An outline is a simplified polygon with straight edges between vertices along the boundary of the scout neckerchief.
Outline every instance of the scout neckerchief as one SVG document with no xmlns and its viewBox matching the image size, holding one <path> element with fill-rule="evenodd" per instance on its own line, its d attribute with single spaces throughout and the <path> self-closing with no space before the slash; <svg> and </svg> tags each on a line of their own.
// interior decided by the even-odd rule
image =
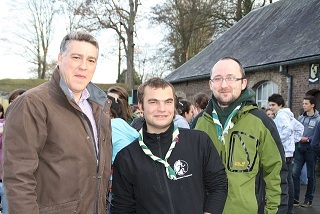
<svg viewBox="0 0 320 214">
<path fill-rule="evenodd" d="M 172 151 L 175 147 L 176 143 L 178 140 L 179 131 L 177 126 L 175 124 L 174 127 L 172 137 L 172 142 L 168 151 L 166 155 L 164 160 L 152 154 L 152 153 L 148 147 L 144 144 L 143 139 L 143 133 L 142 128 L 139 132 L 139 144 L 145 154 L 151 158 L 153 160 L 161 163 L 165 166 L 166 170 L 167 177 L 172 180 L 176 180 L 176 174 L 175 172 L 169 164 L 168 161 L 167 161 L 170 156 Z"/>
<path fill-rule="evenodd" d="M 228 134 L 228 130 L 232 128 L 233 128 L 234 125 L 232 121 L 231 120 L 234 115 L 238 112 L 241 106 L 241 104 L 234 109 L 228 117 L 225 123 L 226 124 L 224 129 L 222 130 L 223 127 L 220 122 L 216 111 L 213 107 L 212 115 L 213 121 L 215 124 L 215 125 L 217 132 L 219 141 L 225 144 L 225 135 Z"/>
</svg>

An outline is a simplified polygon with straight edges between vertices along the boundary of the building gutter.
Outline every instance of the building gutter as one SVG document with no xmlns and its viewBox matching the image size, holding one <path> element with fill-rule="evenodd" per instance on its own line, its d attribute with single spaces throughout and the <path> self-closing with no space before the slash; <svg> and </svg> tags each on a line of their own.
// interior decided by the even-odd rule
<svg viewBox="0 0 320 214">
<path fill-rule="evenodd" d="M 280 65 L 279 68 L 279 72 L 283 75 L 287 77 L 287 81 L 288 93 L 287 95 L 288 99 L 288 106 L 291 110 L 292 106 L 292 80 L 293 76 L 288 73 L 288 65 L 284 66 Z M 284 68 L 285 66 L 285 70 Z"/>
<path fill-rule="evenodd" d="M 282 66 L 293 65 L 305 63 L 319 61 L 320 59 L 320 54 L 318 55 L 317 55 L 305 57 L 289 60 L 281 61 L 278 62 L 261 65 L 252 66 L 244 67 L 245 71 L 248 72 L 255 72 L 260 70 L 264 70 L 272 68 L 274 68 Z"/>
<path fill-rule="evenodd" d="M 255 72 L 279 67 L 280 69 L 280 66 L 285 66 L 299 64 L 316 61 L 319 61 L 320 59 L 320 54 L 317 55 L 304 57 L 295 59 L 282 61 L 278 62 L 261 65 L 252 66 L 244 67 L 246 73 L 247 72 Z M 207 79 L 208 81 L 210 77 L 210 73 L 209 73 L 201 75 L 185 77 L 173 80 L 169 80 L 170 83 L 180 83 L 188 81 L 202 80 Z"/>
</svg>

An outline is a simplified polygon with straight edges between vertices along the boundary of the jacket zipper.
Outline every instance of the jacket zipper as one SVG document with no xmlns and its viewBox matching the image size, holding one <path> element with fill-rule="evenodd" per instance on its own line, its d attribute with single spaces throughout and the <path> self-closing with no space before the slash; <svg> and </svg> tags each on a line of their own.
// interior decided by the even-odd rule
<svg viewBox="0 0 320 214">
<path fill-rule="evenodd" d="M 99 195 L 99 182 L 102 177 L 102 175 L 99 175 L 99 167 L 100 161 L 99 163 L 100 157 L 100 152 L 97 153 L 97 160 L 96 179 L 96 191 L 95 212 L 96 213 L 98 214 Z M 100 134 L 102 123 L 101 116 L 99 119 L 99 127 L 97 129 L 97 133 L 98 139 L 97 146 L 99 149 L 99 151 L 100 151 L 101 147 L 99 147 L 99 146 L 100 138 Z M 103 108 L 101 110 L 101 114 L 99 115 L 103 115 Z"/>
<path fill-rule="evenodd" d="M 86 128 L 88 130 L 89 136 L 91 140 L 92 145 L 94 150 L 94 154 L 96 159 L 96 174 L 95 178 L 96 182 L 96 198 L 94 208 L 94 214 L 96 214 L 98 213 L 98 209 L 99 189 L 99 180 L 101 177 L 98 172 L 99 172 L 99 165 L 98 152 L 96 146 L 99 146 L 97 145 L 96 145 L 94 140 L 93 133 L 92 133 L 88 122 L 89 118 L 82 112 L 81 113 L 82 117 L 83 117 Z M 100 130 L 99 131 L 97 129 L 98 141 L 98 145 L 99 143 L 99 136 Z M 99 130 L 100 128 L 100 125 L 102 124 L 99 124 Z"/>
<path fill-rule="evenodd" d="M 170 207 L 169 205 L 171 211 L 170 213 L 174 214 L 174 212 L 175 214 L 173 205 L 172 200 L 172 198 L 169 187 L 168 183 L 168 179 L 165 172 L 164 175 L 162 172 L 164 183 L 165 183 L 165 187 L 167 191 L 166 190 L 168 197 L 169 203 Z M 161 135 L 158 135 L 157 138 L 158 143 L 159 147 L 159 152 L 161 159 L 163 156 L 161 149 L 160 136 Z"/>
</svg>

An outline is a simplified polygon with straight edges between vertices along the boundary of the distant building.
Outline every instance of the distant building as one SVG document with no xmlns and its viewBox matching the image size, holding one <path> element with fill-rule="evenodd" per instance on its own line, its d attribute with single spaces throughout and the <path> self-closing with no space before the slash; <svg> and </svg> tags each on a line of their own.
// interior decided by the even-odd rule
<svg viewBox="0 0 320 214">
<path fill-rule="evenodd" d="M 208 46 L 194 57 L 167 76 L 165 79 L 172 83 L 179 93 L 185 93 L 187 99 L 191 99 L 197 93 L 201 91 L 211 94 L 209 87 L 210 70 L 215 63 L 221 58 L 227 56 L 231 56 L 240 60 L 244 67 L 248 78 L 248 85 L 256 91 L 256 102 L 261 107 L 267 107 L 268 103 L 267 100 L 270 95 L 277 92 L 283 96 L 287 104 L 297 116 L 302 106 L 303 97 L 307 94 L 311 94 L 317 97 L 317 109 L 320 109 L 319 73 L 320 55 L 320 44 L 318 32 L 320 27 L 320 0 L 281 0 L 266 6 L 252 11 L 238 22 L 219 38 Z"/>
</svg>

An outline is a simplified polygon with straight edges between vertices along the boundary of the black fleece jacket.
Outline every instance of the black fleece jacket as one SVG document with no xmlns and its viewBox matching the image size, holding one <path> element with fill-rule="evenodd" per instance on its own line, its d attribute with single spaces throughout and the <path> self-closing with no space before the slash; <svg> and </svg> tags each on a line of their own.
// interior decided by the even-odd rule
<svg viewBox="0 0 320 214">
<path fill-rule="evenodd" d="M 177 180 L 169 180 L 166 174 L 164 165 L 154 161 L 142 151 L 137 140 L 120 151 L 117 155 L 114 162 L 113 187 L 112 213 L 128 213 L 187 214 L 202 214 L 206 212 L 215 214 L 222 213 L 227 195 L 227 180 L 224 167 L 216 150 L 212 142 L 207 134 L 200 131 L 180 128 L 179 139 L 168 160 L 169 164 L 175 171 L 177 175 Z M 164 159 L 172 141 L 173 123 L 166 132 L 159 134 L 153 134 L 147 133 L 144 124 L 144 142 L 152 152 L 155 155 Z"/>
</svg>

